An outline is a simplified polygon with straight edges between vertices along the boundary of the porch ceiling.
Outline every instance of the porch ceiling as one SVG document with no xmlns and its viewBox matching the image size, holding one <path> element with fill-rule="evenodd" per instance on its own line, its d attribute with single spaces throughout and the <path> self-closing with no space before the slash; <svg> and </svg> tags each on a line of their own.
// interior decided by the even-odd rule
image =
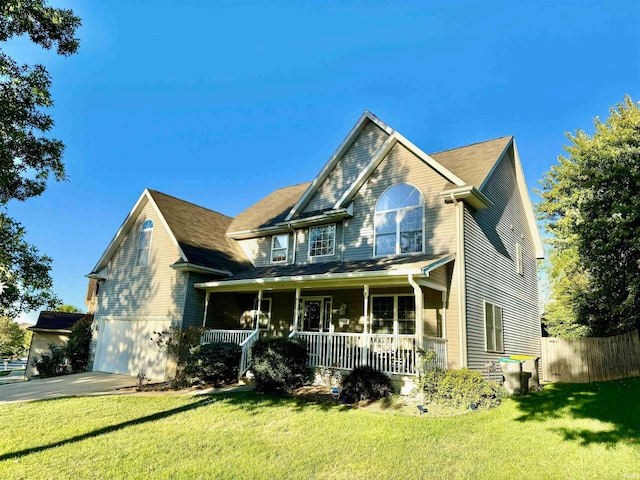
<svg viewBox="0 0 640 480">
<path fill-rule="evenodd" d="M 330 262 L 302 265 L 285 265 L 254 268 L 239 273 L 224 280 L 205 282 L 195 284 L 196 288 L 219 291 L 229 291 L 265 289 L 293 289 L 299 287 L 319 287 L 326 286 L 339 287 L 360 286 L 364 284 L 404 285 L 408 283 L 408 274 L 417 277 L 424 277 L 424 272 L 452 261 L 454 257 L 448 253 L 444 255 L 415 255 L 400 257 L 388 257 L 347 262 Z"/>
</svg>

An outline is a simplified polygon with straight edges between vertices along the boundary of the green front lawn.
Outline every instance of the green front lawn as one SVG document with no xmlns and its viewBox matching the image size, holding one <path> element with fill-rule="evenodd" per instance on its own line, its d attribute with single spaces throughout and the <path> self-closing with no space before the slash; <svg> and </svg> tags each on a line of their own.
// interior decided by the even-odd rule
<svg viewBox="0 0 640 480">
<path fill-rule="evenodd" d="M 238 393 L 196 398 L 184 396 L 117 396 L 62 399 L 0 406 L 0 479 L 183 478 L 312 478 L 369 479 L 378 478 L 567 479 L 603 478 L 640 479 L 640 379 L 590 385 L 555 385 L 536 395 L 507 401 L 498 409 L 441 418 L 376 411 L 312 403 L 251 393 Z"/>
</svg>

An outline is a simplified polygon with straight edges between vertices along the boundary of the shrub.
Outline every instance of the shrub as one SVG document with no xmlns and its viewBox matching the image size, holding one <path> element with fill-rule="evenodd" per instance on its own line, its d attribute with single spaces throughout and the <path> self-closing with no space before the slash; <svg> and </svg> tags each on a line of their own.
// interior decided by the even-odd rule
<svg viewBox="0 0 640 480">
<path fill-rule="evenodd" d="M 480 373 L 467 369 L 442 371 L 434 370 L 428 372 L 421 377 L 421 387 L 424 393 L 425 401 L 438 403 L 447 406 L 457 408 L 468 408 L 472 403 L 478 408 L 490 408 L 498 405 L 506 393 L 503 388 L 493 381 L 487 381 Z"/>
<path fill-rule="evenodd" d="M 159 332 L 153 332 L 157 337 L 153 339 L 157 346 L 169 355 L 175 359 L 179 367 L 183 365 L 188 359 L 191 349 L 199 344 L 201 336 L 204 330 L 202 327 L 188 327 L 182 330 L 180 328 L 172 326 Z"/>
<path fill-rule="evenodd" d="M 65 348 L 65 355 L 69 360 L 70 365 L 73 372 L 81 372 L 86 371 L 89 357 L 89 348 L 92 336 L 91 326 L 93 321 L 85 317 L 74 324 L 71 330 L 68 341 Z"/>
<path fill-rule="evenodd" d="M 40 360 L 35 360 L 31 363 L 37 368 L 39 376 L 42 378 L 47 378 L 62 375 L 66 373 L 65 368 L 65 347 L 58 345 L 48 345 L 51 351 L 51 355 L 43 354 Z"/>
<path fill-rule="evenodd" d="M 344 377 L 342 381 L 342 396 L 349 402 L 356 402 L 362 400 L 377 400 L 383 398 L 389 397 L 394 391 L 390 378 L 384 373 L 369 366 L 361 366 L 355 368 Z"/>
<path fill-rule="evenodd" d="M 187 358 L 184 370 L 184 374 L 191 377 L 193 381 L 198 381 L 208 383 L 212 383 L 217 386 L 222 383 L 233 382 L 237 381 L 239 363 L 241 356 L 241 349 L 239 345 L 232 343 L 216 342 L 196 346 L 192 348 Z"/>
<path fill-rule="evenodd" d="M 281 338 L 265 338 L 257 341 L 253 346 L 251 351 L 253 362 L 252 369 L 256 384 L 256 390 L 263 392 L 289 392 L 304 385 L 308 377 L 307 365 L 307 352 L 305 344 L 297 340 Z"/>
</svg>

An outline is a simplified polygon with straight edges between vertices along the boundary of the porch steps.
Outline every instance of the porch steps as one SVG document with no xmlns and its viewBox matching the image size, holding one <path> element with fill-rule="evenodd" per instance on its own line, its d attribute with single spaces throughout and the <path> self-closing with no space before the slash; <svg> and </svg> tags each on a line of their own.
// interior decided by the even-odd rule
<svg viewBox="0 0 640 480">
<path fill-rule="evenodd" d="M 255 384 L 255 380 L 253 375 L 251 371 L 247 371 L 243 376 L 239 377 L 238 381 L 238 385 L 243 385 L 252 386 Z"/>
</svg>

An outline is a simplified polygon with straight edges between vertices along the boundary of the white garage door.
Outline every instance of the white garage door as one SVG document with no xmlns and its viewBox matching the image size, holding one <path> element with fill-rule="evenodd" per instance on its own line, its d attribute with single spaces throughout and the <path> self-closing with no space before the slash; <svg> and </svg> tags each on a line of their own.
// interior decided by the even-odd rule
<svg viewBox="0 0 640 480">
<path fill-rule="evenodd" d="M 93 370 L 98 371 L 123 374 L 135 376 L 140 372 L 145 372 L 147 378 L 164 380 L 165 376 L 165 369 L 167 360 L 166 353 L 152 340 L 158 337 L 153 332 L 159 332 L 171 326 L 171 320 L 164 317 L 129 318 L 121 317 L 102 317 L 99 323 L 98 339 Z"/>
</svg>

